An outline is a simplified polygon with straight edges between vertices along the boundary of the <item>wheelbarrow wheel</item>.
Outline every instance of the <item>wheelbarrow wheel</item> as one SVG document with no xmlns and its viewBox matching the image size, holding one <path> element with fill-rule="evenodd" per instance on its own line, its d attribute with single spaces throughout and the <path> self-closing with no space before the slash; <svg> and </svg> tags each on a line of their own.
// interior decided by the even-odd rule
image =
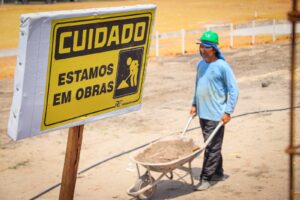
<svg viewBox="0 0 300 200">
<path fill-rule="evenodd" d="M 134 189 L 136 191 L 140 190 L 145 187 L 154 182 L 156 180 L 153 177 L 148 175 L 148 173 L 146 173 L 138 179 L 135 184 Z M 138 199 L 145 200 L 150 199 L 153 195 L 156 189 L 157 185 L 154 185 L 154 186 L 147 190 L 141 194 L 137 195 Z"/>
</svg>

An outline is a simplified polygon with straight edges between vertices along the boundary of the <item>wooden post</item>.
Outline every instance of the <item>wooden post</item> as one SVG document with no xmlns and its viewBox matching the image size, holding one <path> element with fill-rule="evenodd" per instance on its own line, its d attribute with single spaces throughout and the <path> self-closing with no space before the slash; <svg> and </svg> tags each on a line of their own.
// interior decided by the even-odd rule
<svg viewBox="0 0 300 200">
<path fill-rule="evenodd" d="M 79 125 L 81 126 L 77 126 L 69 128 L 68 139 L 66 151 L 65 160 L 62 178 L 59 200 L 71 200 L 73 199 L 76 181 L 78 167 L 80 155 L 81 146 L 83 134 L 83 131 L 84 125 Z"/>
<path fill-rule="evenodd" d="M 233 48 L 233 40 L 234 34 L 233 25 L 234 24 L 230 23 L 230 48 Z"/>
<path fill-rule="evenodd" d="M 255 27 L 255 20 L 253 20 L 252 23 L 252 35 L 251 44 L 254 45 L 255 43 L 255 30 L 256 32 Z"/>
<path fill-rule="evenodd" d="M 272 41 L 275 42 L 276 40 L 276 21 L 277 20 L 273 19 L 273 28 Z"/>
<path fill-rule="evenodd" d="M 182 44 L 182 55 L 186 54 L 185 53 L 185 30 L 183 29 L 181 30 Z"/>
</svg>

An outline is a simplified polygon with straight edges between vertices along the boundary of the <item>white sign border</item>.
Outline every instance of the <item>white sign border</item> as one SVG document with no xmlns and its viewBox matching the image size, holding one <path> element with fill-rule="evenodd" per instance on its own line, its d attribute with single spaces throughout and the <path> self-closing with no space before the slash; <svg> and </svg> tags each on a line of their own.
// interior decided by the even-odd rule
<svg viewBox="0 0 300 200">
<path fill-rule="evenodd" d="M 120 7 L 87 9 L 49 12 L 25 14 L 20 16 L 20 25 L 19 44 L 13 92 L 14 90 L 13 98 L 8 125 L 8 134 L 13 140 L 17 140 L 45 133 L 52 131 L 79 125 L 105 118 L 127 113 L 137 110 L 141 108 L 141 104 L 121 109 L 97 116 L 70 123 L 43 131 L 40 129 L 41 125 L 44 105 L 44 96 L 46 81 L 51 30 L 52 20 L 77 17 L 111 14 L 116 13 L 149 10 L 154 10 L 154 14 L 152 24 L 152 30 L 154 26 L 154 20 L 156 5 L 150 4 L 145 5 L 127 6 Z M 149 37 L 149 48 L 150 50 L 151 39 Z"/>
</svg>

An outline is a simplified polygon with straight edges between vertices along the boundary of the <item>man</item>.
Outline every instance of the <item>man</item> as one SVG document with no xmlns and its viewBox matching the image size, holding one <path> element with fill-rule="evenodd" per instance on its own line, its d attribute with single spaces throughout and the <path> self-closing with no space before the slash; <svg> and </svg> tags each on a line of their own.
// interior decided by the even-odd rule
<svg viewBox="0 0 300 200">
<path fill-rule="evenodd" d="M 207 31 L 202 35 L 197 44 L 200 44 L 199 48 L 200 54 L 203 60 L 198 63 L 197 68 L 197 74 L 195 88 L 195 92 L 192 107 L 190 113 L 193 116 L 198 115 L 203 136 L 205 141 L 221 121 L 222 121 L 224 125 L 229 122 L 237 102 L 239 92 L 232 69 L 226 61 L 218 48 L 218 34 L 212 31 Z M 224 133 L 224 126 L 222 126 L 208 145 L 205 151 L 202 172 L 200 178 L 200 184 L 194 189 L 199 190 L 205 190 L 211 187 L 212 181 L 218 181 L 225 180 L 223 169 L 223 163 L 221 151 Z"/>
</svg>

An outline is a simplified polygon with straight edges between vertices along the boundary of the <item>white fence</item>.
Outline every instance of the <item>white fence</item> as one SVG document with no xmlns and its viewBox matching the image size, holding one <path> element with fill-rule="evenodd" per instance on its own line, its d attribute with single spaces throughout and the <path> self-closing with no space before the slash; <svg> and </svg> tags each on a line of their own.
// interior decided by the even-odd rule
<svg viewBox="0 0 300 200">
<path fill-rule="evenodd" d="M 219 33 L 219 38 L 225 38 L 229 39 L 229 46 L 233 49 L 235 38 L 248 36 L 251 40 L 250 42 L 253 46 L 256 42 L 256 38 L 263 35 L 267 36 L 271 36 L 273 42 L 275 42 L 278 36 L 287 35 L 291 34 L 291 24 L 286 20 L 278 20 L 274 19 L 272 20 L 258 21 L 254 21 L 244 24 L 235 24 L 211 25 L 206 26 L 206 28 L 197 30 L 185 30 L 183 29 L 179 31 L 163 33 L 159 33 L 159 31 L 156 31 L 152 39 L 154 41 L 151 46 L 151 50 L 155 49 L 155 56 L 159 56 L 162 49 L 167 48 L 171 48 L 177 45 L 181 46 L 180 50 L 179 50 L 181 54 L 185 54 L 186 50 L 187 41 L 187 37 L 194 35 L 194 41 L 190 41 L 195 43 L 197 38 L 199 38 L 202 33 L 208 30 L 212 30 Z M 162 41 L 173 38 L 172 42 L 167 42 L 162 45 Z M 296 31 L 298 34 L 300 31 L 299 24 L 298 24 Z"/>
<path fill-rule="evenodd" d="M 213 30 L 218 32 L 220 40 L 227 40 L 228 45 L 232 48 L 235 46 L 235 41 L 238 41 L 238 38 L 243 37 L 249 37 L 245 39 L 247 39 L 253 46 L 257 41 L 255 39 L 263 35 L 270 36 L 270 40 L 274 42 L 276 41 L 278 37 L 285 35 L 290 35 L 291 31 L 291 24 L 286 20 L 274 20 L 254 21 L 243 24 L 233 24 L 211 25 L 207 25 L 204 29 L 192 30 L 187 30 L 183 29 L 179 31 L 161 33 L 158 31 L 154 32 L 151 45 L 150 54 L 154 55 L 157 57 L 162 54 L 161 51 L 168 49 L 172 49 L 168 52 L 180 54 L 184 55 L 186 51 L 191 49 L 191 44 L 195 44 L 197 40 L 204 31 L 209 30 Z M 8 49 L 4 50 L 0 50 L 0 57 L 14 56 L 17 55 L 17 49 Z M 297 25 L 296 32 L 299 33 L 300 29 L 299 22 Z"/>
</svg>

